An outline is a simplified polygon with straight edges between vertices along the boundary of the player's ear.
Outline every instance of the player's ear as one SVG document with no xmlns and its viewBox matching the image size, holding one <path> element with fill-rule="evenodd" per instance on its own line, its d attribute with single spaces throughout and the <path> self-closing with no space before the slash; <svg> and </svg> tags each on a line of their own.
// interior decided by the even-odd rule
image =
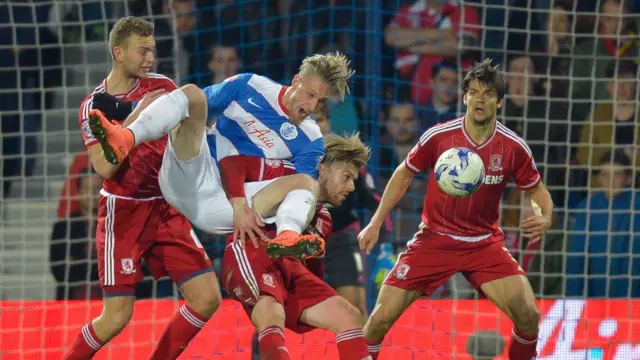
<svg viewBox="0 0 640 360">
<path fill-rule="evenodd" d="M 292 87 L 296 86 L 300 81 L 300 76 L 301 75 L 298 74 L 294 75 L 294 76 L 292 80 Z"/>
<path fill-rule="evenodd" d="M 467 96 L 466 92 L 463 96 L 463 103 L 466 107 L 467 103 Z"/>
<path fill-rule="evenodd" d="M 501 109 L 501 108 L 503 104 L 503 100 L 501 99 L 497 101 L 497 109 Z"/>
<path fill-rule="evenodd" d="M 112 55 L 115 60 L 119 63 L 125 62 L 124 61 L 124 53 L 122 48 L 118 46 L 117 46 L 112 49 Z"/>
</svg>

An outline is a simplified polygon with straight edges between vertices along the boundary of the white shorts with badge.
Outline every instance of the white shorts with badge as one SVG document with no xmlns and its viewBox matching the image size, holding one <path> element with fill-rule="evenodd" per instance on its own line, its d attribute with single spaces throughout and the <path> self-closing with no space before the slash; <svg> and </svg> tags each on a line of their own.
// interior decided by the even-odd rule
<svg viewBox="0 0 640 360">
<path fill-rule="evenodd" d="M 163 196 L 167 202 L 179 211 L 192 222 L 194 226 L 203 231 L 213 234 L 225 234 L 233 231 L 233 209 L 223 189 L 217 164 L 210 154 L 209 147 L 205 135 L 203 133 L 199 155 L 189 160 L 178 160 L 170 138 L 167 144 L 159 176 L 159 183 Z M 245 195 L 250 205 L 252 204 L 252 199 L 257 193 L 276 179 L 264 181 L 245 183 Z"/>
</svg>

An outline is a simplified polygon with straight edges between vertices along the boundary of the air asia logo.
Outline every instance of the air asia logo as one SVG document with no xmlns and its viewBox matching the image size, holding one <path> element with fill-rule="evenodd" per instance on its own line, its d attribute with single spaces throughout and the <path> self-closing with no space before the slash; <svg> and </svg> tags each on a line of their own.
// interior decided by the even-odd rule
<svg viewBox="0 0 640 360">
<path fill-rule="evenodd" d="M 250 120 L 241 123 L 245 131 L 252 139 L 256 139 L 258 141 L 252 141 L 260 146 L 260 144 L 264 146 L 269 149 L 275 148 L 275 143 L 271 137 L 272 131 L 263 124 L 255 120 Z"/>
</svg>

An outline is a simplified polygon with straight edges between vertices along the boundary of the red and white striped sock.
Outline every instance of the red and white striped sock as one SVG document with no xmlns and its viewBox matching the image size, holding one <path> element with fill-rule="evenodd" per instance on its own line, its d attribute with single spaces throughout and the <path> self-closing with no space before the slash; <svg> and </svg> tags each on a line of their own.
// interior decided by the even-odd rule
<svg viewBox="0 0 640 360">
<path fill-rule="evenodd" d="M 282 328 L 276 325 L 265 328 L 258 336 L 260 356 L 261 359 L 276 360 L 290 360 L 290 356 L 285 345 L 284 336 L 284 332 Z"/>
<path fill-rule="evenodd" d="M 93 327 L 92 322 L 90 322 L 83 327 L 71 346 L 63 356 L 61 360 L 82 360 L 91 359 L 100 348 L 104 345 L 97 336 Z"/>
<path fill-rule="evenodd" d="M 534 335 L 524 334 L 520 332 L 515 327 L 512 331 L 512 340 L 510 345 L 508 354 L 510 360 L 530 360 L 534 359 L 537 355 L 536 347 L 538 338 L 537 334 Z"/>
<path fill-rule="evenodd" d="M 360 360 L 367 360 L 371 359 L 364 336 L 362 328 L 347 330 L 337 335 L 336 338 L 339 356 L 341 360 L 351 360 L 355 359 Z"/>
<path fill-rule="evenodd" d="M 379 353 L 381 349 L 381 345 L 382 341 L 378 341 L 368 340 L 367 338 L 366 342 L 368 350 L 369 353 L 372 359 L 372 360 L 376 360 L 378 357 Z"/>
<path fill-rule="evenodd" d="M 170 359 L 176 359 L 187 347 L 189 343 L 207 322 L 208 318 L 204 317 L 193 310 L 188 305 L 184 304 L 180 308 L 178 312 L 174 315 L 163 333 L 159 342 L 149 360 Z"/>
</svg>

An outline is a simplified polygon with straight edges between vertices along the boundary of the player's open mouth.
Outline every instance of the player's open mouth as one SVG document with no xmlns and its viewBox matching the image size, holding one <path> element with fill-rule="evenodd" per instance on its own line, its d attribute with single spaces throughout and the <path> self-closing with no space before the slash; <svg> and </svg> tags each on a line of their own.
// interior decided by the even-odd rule
<svg viewBox="0 0 640 360">
<path fill-rule="evenodd" d="M 298 115 L 300 119 L 301 117 L 301 119 L 306 117 L 307 115 L 306 111 L 302 109 L 298 109 Z"/>
<path fill-rule="evenodd" d="M 476 112 L 480 114 L 484 114 L 484 109 L 480 108 L 476 108 L 475 111 Z"/>
<path fill-rule="evenodd" d="M 150 72 L 151 68 L 149 67 L 144 67 L 140 68 L 140 71 L 144 73 L 146 73 Z"/>
</svg>

